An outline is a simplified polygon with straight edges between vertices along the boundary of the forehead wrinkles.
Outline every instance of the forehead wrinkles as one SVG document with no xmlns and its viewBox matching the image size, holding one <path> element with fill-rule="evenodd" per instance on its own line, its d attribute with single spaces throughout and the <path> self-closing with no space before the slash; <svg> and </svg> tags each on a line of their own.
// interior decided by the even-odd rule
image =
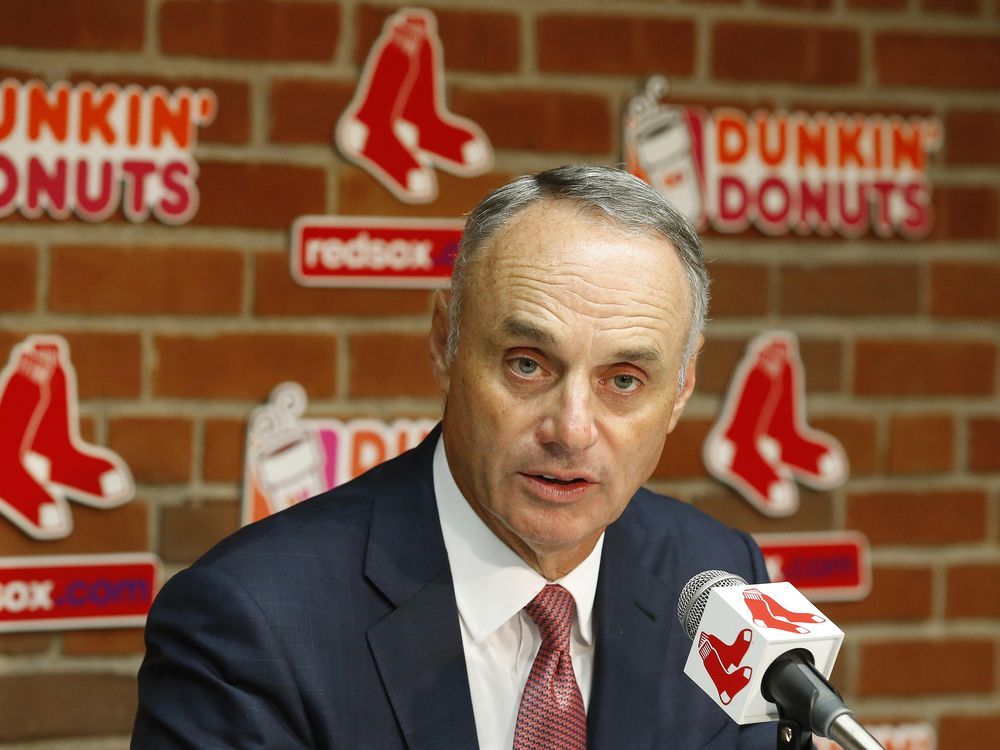
<svg viewBox="0 0 1000 750">
<path fill-rule="evenodd" d="M 506 263 L 498 262 L 499 282 L 496 292 L 510 297 L 512 301 L 537 305 L 564 321 L 563 314 L 571 313 L 590 318 L 598 318 L 609 322 L 616 321 L 619 327 L 642 325 L 656 327 L 684 315 L 685 305 L 684 295 L 671 294 L 664 285 L 649 284 L 634 278 L 627 284 L 621 275 L 611 268 L 599 281 L 587 277 L 591 274 L 583 274 L 579 266 L 569 264 L 541 269 L 536 266 L 515 261 Z"/>
</svg>

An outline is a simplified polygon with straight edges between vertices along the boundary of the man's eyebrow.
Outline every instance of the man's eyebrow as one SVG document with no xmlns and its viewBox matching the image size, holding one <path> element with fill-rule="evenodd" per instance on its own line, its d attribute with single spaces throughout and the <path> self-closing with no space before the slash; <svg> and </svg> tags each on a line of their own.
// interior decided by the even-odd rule
<svg viewBox="0 0 1000 750">
<path fill-rule="evenodd" d="M 644 348 L 620 350 L 613 355 L 614 359 L 620 362 L 630 362 L 660 364 L 664 361 L 664 357 L 658 349 L 650 347 L 651 348 Z"/>
<path fill-rule="evenodd" d="M 555 344 L 555 338 L 553 334 L 529 322 L 516 318 L 507 318 L 501 325 L 501 330 L 506 333 L 514 337 L 526 339 L 538 344 L 543 344 L 551 346 Z"/>
</svg>

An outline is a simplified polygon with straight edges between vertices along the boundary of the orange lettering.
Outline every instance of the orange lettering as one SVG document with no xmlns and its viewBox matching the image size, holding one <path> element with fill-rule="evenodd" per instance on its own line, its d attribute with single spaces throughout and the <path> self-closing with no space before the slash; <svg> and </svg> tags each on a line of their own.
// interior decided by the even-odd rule
<svg viewBox="0 0 1000 750">
<path fill-rule="evenodd" d="M 3 115 L 0 121 L 0 140 L 6 139 L 11 133 L 15 124 L 17 115 L 17 98 L 18 88 L 16 82 L 9 80 L 5 80 L 2 86 L 2 99 Z"/>
<path fill-rule="evenodd" d="M 163 89 L 157 88 L 151 94 L 152 105 L 151 110 L 151 142 L 154 147 L 161 147 L 166 133 L 170 135 L 177 146 L 182 149 L 187 149 L 190 139 L 191 117 L 191 97 L 189 92 L 185 91 L 176 92 L 173 103 Z"/>
<path fill-rule="evenodd" d="M 350 464 L 351 478 L 356 477 L 373 467 L 383 462 L 386 458 L 386 448 L 382 436 L 373 430 L 359 429 L 353 433 L 351 448 L 351 460 Z"/>
<path fill-rule="evenodd" d="M 777 146 L 769 149 L 768 142 L 768 118 L 766 113 L 758 113 L 755 118 L 757 126 L 757 134 L 761 158 L 766 165 L 777 166 L 785 159 L 787 135 L 787 118 L 781 114 L 775 115 L 771 120 L 777 131 Z"/>
<path fill-rule="evenodd" d="M 838 164 L 842 169 L 852 162 L 859 167 L 864 167 L 864 160 L 860 151 L 859 144 L 864 122 L 860 119 L 854 120 L 843 120 L 837 122 L 837 140 Z"/>
<path fill-rule="evenodd" d="M 748 147 L 748 136 L 746 120 L 742 113 L 732 110 L 717 110 L 716 115 L 718 161 L 722 164 L 736 164 L 745 157 Z"/>
<path fill-rule="evenodd" d="M 47 127 L 58 142 L 66 142 L 69 120 L 69 91 L 65 84 L 58 85 L 51 93 L 55 94 L 54 101 L 51 100 L 43 85 L 38 82 L 31 82 L 28 87 L 28 136 L 30 140 L 36 141 L 40 138 L 43 127 Z"/>
<path fill-rule="evenodd" d="M 826 135 L 827 131 L 825 120 L 817 120 L 811 123 L 808 119 L 803 119 L 797 125 L 798 163 L 799 167 L 805 167 L 807 162 L 811 160 L 821 167 L 827 167 Z"/>
<path fill-rule="evenodd" d="M 82 89 L 80 99 L 79 128 L 81 142 L 85 144 L 90 143 L 94 130 L 98 131 L 106 144 L 114 145 L 116 141 L 115 134 L 109 120 L 110 111 L 117 100 L 117 92 L 115 88 L 107 87 L 98 92 L 89 86 Z"/>
<path fill-rule="evenodd" d="M 899 169 L 905 161 L 909 162 L 916 170 L 921 171 L 925 170 L 924 155 L 920 128 L 910 123 L 898 122 L 892 124 L 892 163 L 894 169 Z"/>
</svg>

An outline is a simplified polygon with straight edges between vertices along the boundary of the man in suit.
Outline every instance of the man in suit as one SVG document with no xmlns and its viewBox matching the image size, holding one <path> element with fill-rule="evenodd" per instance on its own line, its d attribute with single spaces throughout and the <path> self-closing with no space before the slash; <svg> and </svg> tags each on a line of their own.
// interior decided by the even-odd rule
<svg viewBox="0 0 1000 750">
<path fill-rule="evenodd" d="M 420 446 L 345 485 L 241 530 L 165 584 L 150 613 L 133 748 L 270 748 L 456 750 L 480 748 L 768 750 L 777 744 L 774 724 L 739 729 L 681 672 L 690 644 L 673 613 L 683 584 L 696 573 L 716 567 L 758 582 L 767 578 L 760 553 L 748 535 L 726 528 L 689 506 L 643 489 L 693 389 L 709 286 L 698 237 L 688 222 L 647 185 L 617 169 L 567 166 L 516 180 L 485 198 L 468 218 L 450 289 L 435 296 L 430 344 L 433 372 L 446 398 L 443 421 Z"/>
</svg>

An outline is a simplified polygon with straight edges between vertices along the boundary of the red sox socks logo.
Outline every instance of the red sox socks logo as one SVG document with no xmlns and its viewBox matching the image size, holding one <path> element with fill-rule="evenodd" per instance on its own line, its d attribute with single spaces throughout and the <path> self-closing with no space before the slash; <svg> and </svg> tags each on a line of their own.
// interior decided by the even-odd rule
<svg viewBox="0 0 1000 750">
<path fill-rule="evenodd" d="M 748 666 L 738 667 L 749 647 L 752 639 L 752 630 L 742 629 L 732 644 L 727 644 L 716 636 L 705 632 L 701 633 L 699 639 L 699 655 L 719 694 L 720 699 L 726 706 L 748 684 L 752 674 L 752 668 Z"/>
<path fill-rule="evenodd" d="M 100 509 L 121 505 L 132 497 L 134 490 L 132 477 L 125 463 L 112 451 L 83 442 L 78 433 L 76 379 L 64 339 L 52 336 L 32 336 L 13 349 L 7 366 L 0 375 L 0 513 L 35 539 L 53 539 L 68 536 L 72 527 L 72 517 L 66 500 L 71 499 Z"/>
<path fill-rule="evenodd" d="M 808 427 L 804 414 L 804 374 L 795 339 L 791 334 L 770 331 L 751 342 L 728 391 L 722 415 L 712 429 L 703 447 L 704 460 L 712 475 L 731 486 L 765 514 L 775 516 L 789 515 L 798 508 L 798 494 L 794 480 L 817 489 L 831 489 L 845 482 L 848 472 L 848 463 L 842 447 L 832 436 Z"/>
<path fill-rule="evenodd" d="M 746 628 L 739 632 L 732 644 L 728 644 L 713 634 L 702 632 L 699 637 L 699 655 L 724 705 L 728 705 L 749 683 L 753 669 L 748 666 L 739 666 L 747 653 L 753 637 L 752 629 Z M 808 623 L 817 624 L 826 622 L 825 618 L 810 612 L 799 612 L 786 608 L 769 595 L 752 586 L 741 593 L 756 626 L 807 635 L 810 631 L 802 625 Z"/>
<path fill-rule="evenodd" d="M 464 177 L 482 174 L 492 166 L 493 154 L 489 139 L 475 123 L 449 112 L 444 102 L 442 48 L 433 14 L 423 9 L 404 8 L 388 18 L 367 59 L 360 83 L 354 97 L 336 125 L 335 140 L 343 155 L 369 172 L 402 201 L 410 203 L 427 203 L 438 195 L 434 166 Z"/>
<path fill-rule="evenodd" d="M 812 613 L 788 610 L 770 596 L 754 588 L 748 588 L 743 591 L 744 600 L 754 619 L 755 624 L 761 627 L 783 630 L 800 634 L 805 634 L 811 632 L 806 628 L 799 623 L 812 623 L 816 624 L 825 622 L 825 618 Z"/>
</svg>

